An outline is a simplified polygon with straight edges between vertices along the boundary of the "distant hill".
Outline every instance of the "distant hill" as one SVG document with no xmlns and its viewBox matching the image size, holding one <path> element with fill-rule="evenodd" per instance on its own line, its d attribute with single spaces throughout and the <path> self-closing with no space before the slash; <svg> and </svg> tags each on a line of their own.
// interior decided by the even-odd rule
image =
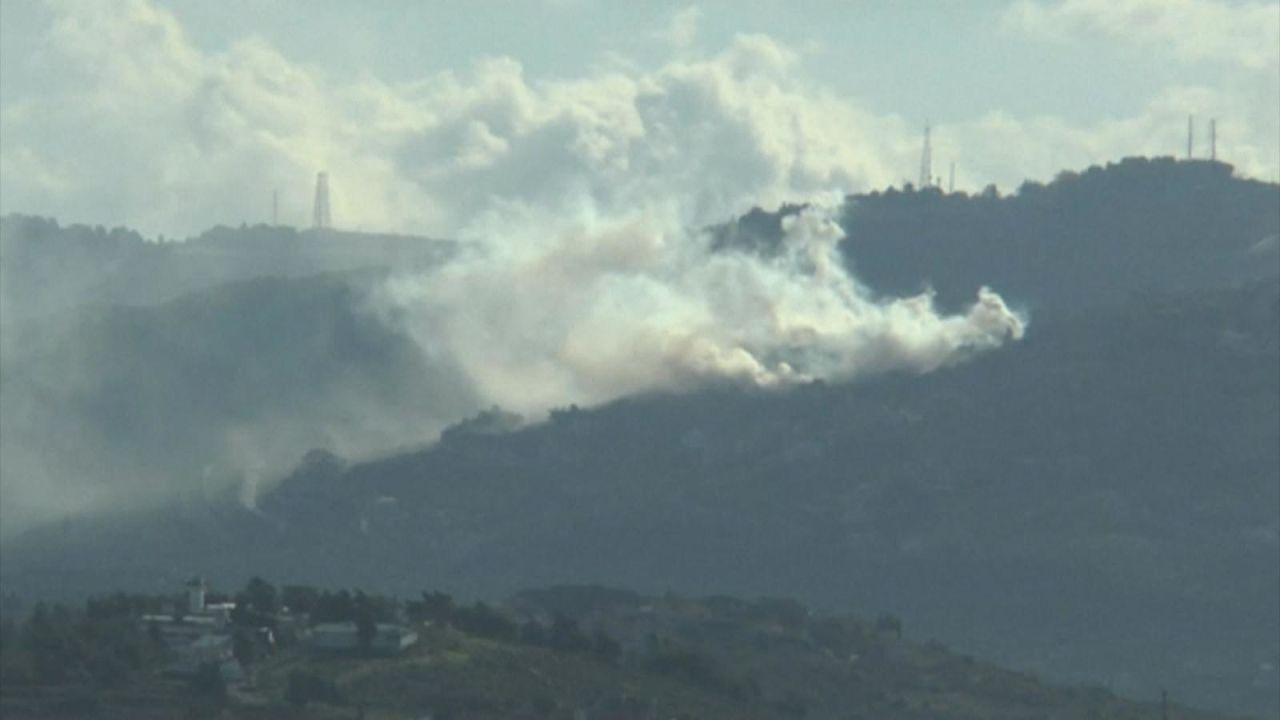
<svg viewBox="0 0 1280 720">
<path fill-rule="evenodd" d="M 320 445 L 363 455 L 427 441 L 445 424 L 481 406 L 445 358 L 428 360 L 414 341 L 375 317 L 365 298 L 392 268 L 405 270 L 438 264 L 453 253 L 453 244 L 427 238 L 262 226 L 218 227 L 184 241 L 152 242 L 127 229 L 61 225 L 50 219 L 11 215 L 0 218 L 0 418 L 0 459 L 7 499 L 0 511 L 0 533 L 7 537 L 34 524 L 60 520 L 63 514 L 163 504 L 181 495 L 194 502 L 236 491 L 252 495 L 256 485 L 276 480 L 309 447 Z"/>
<path fill-rule="evenodd" d="M 81 523 L 7 544 L 6 587 L 63 584 L 102 573 L 120 581 L 208 568 L 216 577 L 235 578 L 248 559 L 281 578 L 412 592 L 422 577 L 481 596 L 498 596 L 522 586 L 560 582 L 599 582 L 644 590 L 799 596 L 822 607 L 896 611 L 921 636 L 1053 678 L 1107 683 L 1124 694 L 1150 697 L 1162 686 L 1175 686 L 1192 703 L 1271 713 L 1278 686 L 1280 538 L 1280 282 L 1271 280 L 1237 289 L 1143 299 L 1105 313 L 1080 313 L 1035 325 L 1024 343 L 967 364 L 921 377 L 898 376 L 853 386 L 813 385 L 785 393 L 710 392 L 628 399 L 597 409 L 557 411 L 548 423 L 513 432 L 494 431 L 492 421 L 461 425 L 430 450 L 350 466 L 332 454 L 313 452 L 288 480 L 260 499 L 257 510 L 179 510 L 114 524 Z"/>
<path fill-rule="evenodd" d="M 308 447 L 323 446 L 358 456 L 426 442 L 451 420 L 480 407 L 463 377 L 443 359 L 428 359 L 415 342 L 373 317 L 364 296 L 383 275 L 372 272 L 299 278 L 263 278 L 214 287 L 150 306 L 93 305 L 5 330 L 6 352 L 0 375 L 4 398 L 0 413 L 0 462 L 6 474 L 5 535 L 52 513 L 44 505 L 100 510 L 159 505 L 182 496 L 197 503 L 238 491 L 248 497 L 289 469 Z"/>
<path fill-rule="evenodd" d="M 7 320 L 49 316 L 87 305 L 152 305 L 216 285 L 264 277 L 297 277 L 322 273 L 439 263 L 453 251 L 452 243 L 419 237 L 346 232 L 337 230 L 299 230 L 283 226 L 216 227 L 185 241 L 150 241 L 130 230 L 79 225 L 61 226 L 52 219 L 8 214 L 0 219 L 0 288 L 4 301 L 3 317 Z"/>
</svg>

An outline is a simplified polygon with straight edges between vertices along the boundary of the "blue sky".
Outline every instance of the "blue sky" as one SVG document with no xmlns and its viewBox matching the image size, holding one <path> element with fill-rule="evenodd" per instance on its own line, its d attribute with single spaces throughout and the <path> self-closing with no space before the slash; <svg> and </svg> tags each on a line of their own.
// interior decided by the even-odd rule
<svg viewBox="0 0 1280 720">
<path fill-rule="evenodd" d="M 696 45 L 706 48 L 723 47 L 738 33 L 764 33 L 803 51 L 810 77 L 877 110 L 945 121 L 999 109 L 1015 113 L 1050 113 L 1084 121 L 1134 111 L 1162 87 L 1175 81 L 1210 81 L 1222 68 L 1209 64 L 1183 65 L 1088 34 L 1051 44 L 1002 27 L 1002 17 L 1012 4 L 1003 0 L 883 2 L 680 2 L 613 3 L 596 0 L 528 1 L 319 3 L 296 0 L 173 0 L 157 4 L 175 13 L 196 45 L 212 52 L 248 35 L 259 35 L 293 59 L 341 75 L 375 74 L 387 80 L 408 80 L 462 66 L 484 55 L 517 57 L 532 76 L 573 76 L 614 53 L 648 64 L 660 63 L 669 53 L 668 32 L 675 16 L 693 7 L 697 15 Z M 51 12 L 39 2 L 5 6 L 16 19 L 6 42 L 19 33 L 34 41 Z"/>
<path fill-rule="evenodd" d="M 270 175 L 269 183 L 304 184 L 321 165 L 333 171 L 335 187 L 346 186 L 345 216 L 359 226 L 439 233 L 457 232 L 495 199 L 552 202 L 511 189 L 533 171 L 518 164 L 537 158 L 564 187 L 586 185 L 595 196 L 612 196 L 607 168 L 670 152 L 653 146 L 653 117 L 641 114 L 641 130 L 599 141 L 610 147 L 584 161 L 584 106 L 628 102 L 615 93 L 617 79 L 631 83 L 630 98 L 709 92 L 699 100 L 666 107 L 670 122 L 725 124 L 723 132 L 743 131 L 763 147 L 757 181 L 722 191 L 700 206 L 722 214 L 756 193 L 763 204 L 826 190 L 857 191 L 915 178 L 922 123 L 934 123 L 939 174 L 955 160 L 961 188 L 974 190 L 992 181 L 1003 187 L 1127 155 L 1181 153 L 1187 114 L 1219 118 L 1220 154 L 1243 173 L 1271 180 L 1280 167 L 1280 4 L 1263 0 L 1014 0 L 881 2 L 607 2 L 596 0 L 341 3 L 294 0 L 120 0 L 116 2 L 4 2 L 0 57 L 1 209 L 139 226 L 149 233 L 183 234 L 222 218 L 253 220 L 266 189 L 245 186 L 245 175 Z M 503 120 L 485 114 L 488 101 L 460 89 L 481 84 L 479 67 L 490 67 L 491 92 L 508 93 L 513 76 L 530 97 Z M 669 173 L 719 189 L 727 172 L 745 168 L 706 160 L 695 168 L 651 163 L 655 181 Z M 753 67 L 727 90 L 709 78 L 753 52 L 783 60 Z M 466 154 L 459 132 L 488 148 L 453 172 L 419 172 L 407 158 L 439 168 Z M 239 117 L 200 136 L 200 127 L 226 114 L 227 106 L 198 94 L 213 81 L 221 87 Z M 772 98 L 771 112 L 742 126 L 742 92 Z M 461 198 L 452 189 L 459 184 L 492 183 Z M 342 149 L 380 156 L 362 163 L 346 159 Z M 274 112 L 240 112 L 249 100 Z M 200 171 L 184 176 L 177 166 L 198 162 Z M 184 194 L 199 191 L 200 203 L 181 203 Z M 558 138 L 577 149 L 541 146 Z M 303 192 L 288 207 L 301 215 Z M 693 91 L 686 71 L 702 74 Z M 846 162 L 838 168 L 814 152 Z"/>
<path fill-rule="evenodd" d="M 322 3 L 238 0 L 216 3 L 185 0 L 168 4 L 201 45 L 213 49 L 255 32 L 297 59 L 341 73 L 371 72 L 387 79 L 412 80 L 424 74 L 458 67 L 478 57 L 503 55 L 518 58 L 532 76 L 573 76 L 613 52 L 649 65 L 663 61 L 670 48 L 665 36 L 677 14 L 693 8 L 697 15 L 696 44 L 707 49 L 725 46 L 739 33 L 763 33 L 803 52 L 810 77 L 881 112 L 956 121 L 998 108 L 1016 114 L 1047 113 L 1084 121 L 1136 111 L 1163 87 L 1178 81 L 1212 82 L 1215 73 L 1231 70 L 1212 63 L 1174 64 L 1157 53 L 1144 52 L 1087 32 L 1054 44 L 1002 27 L 1002 18 L 1012 4 L 1001 0 L 917 0 L 897 3 L 836 1 L 812 2 L 669 2 L 621 3 L 599 0 L 527 1 Z"/>
</svg>

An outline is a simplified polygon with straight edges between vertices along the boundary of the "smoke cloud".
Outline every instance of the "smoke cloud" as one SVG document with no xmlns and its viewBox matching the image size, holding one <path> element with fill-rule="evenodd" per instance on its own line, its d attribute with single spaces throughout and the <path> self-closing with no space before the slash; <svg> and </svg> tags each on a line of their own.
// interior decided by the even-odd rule
<svg viewBox="0 0 1280 720">
<path fill-rule="evenodd" d="M 854 192 L 896 184 L 916 175 L 920 150 L 920 121 L 870 109 L 857 98 L 837 95 L 813 80 L 820 58 L 770 36 L 747 33 L 711 47 L 698 44 L 699 11 L 694 7 L 671 18 L 667 58 L 646 63 L 609 55 L 577 74 L 538 77 L 509 56 L 477 58 L 451 69 L 400 81 L 297 62 L 260 37 L 244 36 L 214 48 L 196 44 L 175 16 L 148 0 L 58 0 L 48 5 L 49 23 L 37 37 L 7 36 L 10 45 L 37 48 L 25 63 L 5 63 L 6 87 L 22 88 L 23 71 L 40 81 L 6 95 L 0 151 L 0 211 L 34 213 L 72 221 L 131 226 L 149 236 L 194 234 L 214 225 L 267 220 L 273 191 L 280 190 L 280 220 L 305 225 L 310 217 L 311 181 L 320 169 L 331 173 L 335 223 L 342 227 L 452 237 L 498 200 L 544 204 L 583 190 L 608 206 L 619 206 L 618 186 L 636 187 L 645 176 L 671 195 L 690 198 L 700 216 L 722 220 L 752 203 L 775 204 L 835 188 Z M 1110 7 L 1135 3 L 1072 2 L 1052 10 L 1022 1 L 1001 14 L 1007 34 L 1042 42 L 1045 28 L 1062 30 L 1054 46 L 1096 26 L 1109 28 L 1119 46 L 1169 55 L 1169 62 L 1206 57 L 1234 64 L 1210 83 L 1157 86 L 1134 111 L 1086 123 L 1054 115 L 1017 114 L 994 105 L 989 112 L 935 126 L 934 157 L 958 159 L 956 186 L 973 192 L 992 182 L 1008 190 L 1025 180 L 1136 154 L 1160 155 L 1182 150 L 1187 113 L 1220 119 L 1219 153 L 1246 174 L 1270 178 L 1275 171 L 1280 123 L 1274 92 L 1280 67 L 1275 50 L 1275 5 L 1236 14 L 1206 2 L 1142 3 L 1161 18 L 1158 27 Z M 1254 27 L 1250 42 L 1240 42 L 1240 27 Z"/>
<path fill-rule="evenodd" d="M 245 501 L 318 444 L 356 457 L 429 438 L 441 428 L 493 403 L 532 416 L 569 403 L 598 403 L 633 393 L 731 383 L 772 389 L 814 379 L 845 380 L 892 370 L 926 372 L 1021 337 L 1024 321 L 986 288 L 965 314 L 942 315 L 927 295 L 900 299 L 876 298 L 847 270 L 836 248 L 843 235 L 833 219 L 844 191 L 885 184 L 916 161 L 917 138 L 898 118 L 871 115 L 802 81 L 795 52 L 763 35 L 741 35 L 719 52 L 642 70 L 617 60 L 578 79 L 532 81 L 511 58 L 487 58 L 461 74 L 445 73 L 398 85 L 367 77 L 342 83 L 290 62 L 261 40 L 246 39 L 217 54 L 194 48 L 174 18 L 143 0 L 113 6 L 68 0 L 53 5 L 54 22 L 39 60 L 64 71 L 49 93 L 4 106 L 5 142 L 0 152 L 6 209 L 46 212 L 49 197 L 76 216 L 156 230 L 193 230 L 246 214 L 245 177 L 260 178 L 264 192 L 329 169 L 337 224 L 449 234 L 461 243 L 457 258 L 431 269 L 406 269 L 355 293 L 325 283 L 260 287 L 261 302 L 237 289 L 133 310 L 107 333 L 91 314 L 67 324 L 67 336 L 23 347 L 13 326 L 5 328 L 5 533 L 73 507 L 87 511 L 158 504 L 197 490 L 201 498 L 242 482 Z M 808 208 L 787 222 L 783 251 L 773 258 L 712 248 L 706 229 L 752 207 L 808 199 Z M 309 195 L 285 194 L 281 216 L 304 217 Z M 106 194 L 117 217 L 95 218 Z"/>
<path fill-rule="evenodd" d="M 527 205 L 494 213 L 474 228 L 468 255 L 433 272 L 393 278 L 377 298 L 385 316 L 403 324 L 430 354 L 447 354 L 468 376 L 476 391 L 492 403 L 530 413 L 568 402 L 595 403 L 638 392 L 689 388 L 708 383 L 731 382 L 771 389 L 817 379 L 840 381 L 888 370 L 928 371 L 1022 336 L 1024 321 L 986 287 L 965 315 L 939 315 L 928 294 L 902 299 L 876 299 L 847 271 L 836 247 L 843 235 L 830 204 L 813 204 L 785 222 L 784 251 L 774 259 L 738 252 L 712 252 L 709 234 L 692 230 L 678 202 L 656 203 L 606 216 L 585 200 L 574 214 L 554 214 Z"/>
</svg>

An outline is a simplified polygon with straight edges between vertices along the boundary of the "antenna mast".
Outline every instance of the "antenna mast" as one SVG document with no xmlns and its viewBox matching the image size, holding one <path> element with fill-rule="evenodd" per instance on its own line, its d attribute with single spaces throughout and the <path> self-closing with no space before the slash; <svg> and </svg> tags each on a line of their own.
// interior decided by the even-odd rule
<svg viewBox="0 0 1280 720">
<path fill-rule="evenodd" d="M 930 138 L 930 125 L 926 122 L 924 133 L 924 138 L 921 162 L 920 180 L 919 184 L 922 189 L 930 187 L 933 183 Z"/>
<path fill-rule="evenodd" d="M 321 171 L 317 176 L 313 214 L 313 229 L 326 229 L 331 228 L 330 196 L 327 172 Z"/>
</svg>

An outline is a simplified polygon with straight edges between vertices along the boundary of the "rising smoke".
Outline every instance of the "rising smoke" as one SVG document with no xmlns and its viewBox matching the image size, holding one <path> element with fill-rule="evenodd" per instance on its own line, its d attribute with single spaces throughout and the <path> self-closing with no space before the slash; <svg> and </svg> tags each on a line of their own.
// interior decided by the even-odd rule
<svg viewBox="0 0 1280 720">
<path fill-rule="evenodd" d="M 655 201 L 640 208 L 611 215 L 581 201 L 575 214 L 554 214 L 529 206 L 494 213 L 472 231 L 470 254 L 436 271 L 394 277 L 377 297 L 385 316 L 399 319 L 429 354 L 445 354 L 467 373 L 474 388 L 490 402 L 529 413 L 569 402 L 596 403 L 631 393 L 688 388 L 724 381 L 772 389 L 815 379 L 839 381 L 888 370 L 928 371 L 1022 336 L 1024 321 L 995 293 L 984 287 L 966 315 L 940 316 L 928 294 L 902 299 L 877 299 L 848 272 L 837 248 L 844 233 L 833 218 L 839 206 L 820 200 L 784 222 L 784 251 L 773 259 L 740 252 L 712 252 L 708 233 L 695 231 L 675 201 Z"/>
<path fill-rule="evenodd" d="M 245 294 L 224 290 L 224 316 L 202 310 L 199 299 L 129 313 L 126 325 L 145 338 L 107 334 L 91 343 L 76 329 L 50 345 L 44 325 L 31 330 L 43 351 L 6 342 L 5 373 L 5 534 L 73 507 L 86 510 L 154 505 L 211 484 L 246 483 L 246 501 L 318 444 L 355 457 L 427 438 L 444 426 L 494 403 L 532 417 L 566 403 L 595 404 L 632 393 L 730 383 L 774 389 L 810 379 L 843 380 L 896 369 L 925 372 L 1020 337 L 1024 321 L 985 288 L 962 316 L 940 316 L 928 295 L 902 299 L 875 298 L 844 267 L 835 188 L 855 190 L 892 181 L 893 168 L 911 165 L 917 145 L 898 118 L 873 116 L 802 81 L 797 54 L 766 36 L 740 36 L 716 55 L 677 59 L 647 72 L 622 64 L 570 80 L 530 81 L 514 59 L 480 60 L 462 77 L 447 72 L 408 84 L 334 82 L 290 62 L 260 40 L 244 40 L 217 54 L 195 48 L 172 16 L 142 0 L 108 10 L 93 2 L 58 3 L 43 60 L 61 67 L 66 81 L 18 106 L 4 108 L 6 208 L 41 212 L 48 197 L 96 223 L 103 188 L 111 188 L 110 206 L 147 231 L 208 225 L 245 211 L 244 177 L 259 177 L 270 188 L 332 170 L 336 224 L 446 232 L 463 243 L 458 259 L 430 270 L 402 268 L 367 292 L 344 294 L 327 286 L 306 290 L 360 324 L 363 353 L 350 353 L 352 330 L 291 291 L 267 294 L 270 312 L 240 310 Z M 705 229 L 753 206 L 807 199 L 809 209 L 788 220 L 783 251 L 775 257 L 712 251 Z M 94 150 L 78 156 L 60 139 L 80 133 Z M 209 383 L 209 356 L 222 359 L 223 385 Z M 91 108 L 86 133 L 63 109 Z M 419 357 L 407 359 L 396 342 L 411 337 Z M 306 215 L 286 200 L 285 215 Z"/>
</svg>

